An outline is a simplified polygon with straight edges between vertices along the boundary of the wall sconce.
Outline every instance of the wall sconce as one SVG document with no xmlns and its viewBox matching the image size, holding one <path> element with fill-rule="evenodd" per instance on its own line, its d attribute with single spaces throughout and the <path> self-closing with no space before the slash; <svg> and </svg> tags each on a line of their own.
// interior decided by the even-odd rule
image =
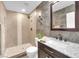
<svg viewBox="0 0 79 59">
<path fill-rule="evenodd" d="M 41 25 L 42 25 L 42 20 L 43 20 L 41 16 L 37 17 L 40 19 L 38 20 Z"/>
<path fill-rule="evenodd" d="M 41 15 L 41 10 L 38 14 L 39 21 L 42 26 L 43 23 L 43 17 Z"/>
<path fill-rule="evenodd" d="M 41 11 L 40 12 L 39 10 L 38 15 L 41 16 Z"/>
<path fill-rule="evenodd" d="M 42 16 L 39 16 L 40 20 L 43 20 Z"/>
<path fill-rule="evenodd" d="M 41 11 L 39 11 L 38 15 L 40 16 L 38 16 L 40 20 L 43 20 L 41 15 Z"/>
</svg>

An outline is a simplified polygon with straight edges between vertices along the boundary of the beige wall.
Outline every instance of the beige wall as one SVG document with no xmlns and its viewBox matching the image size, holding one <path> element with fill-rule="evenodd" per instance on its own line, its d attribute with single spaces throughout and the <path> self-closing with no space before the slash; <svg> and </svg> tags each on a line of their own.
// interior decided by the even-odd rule
<svg viewBox="0 0 79 59">
<path fill-rule="evenodd" d="M 7 31 L 6 36 L 6 46 L 7 48 L 10 47 L 14 46 L 19 45 L 30 42 L 29 39 L 29 24 L 30 26 L 29 22 L 29 18 L 28 20 L 27 15 L 23 14 L 10 11 L 7 11 L 7 15 L 6 26 L 7 30 L 6 33 Z M 8 45 L 8 43 L 9 43 L 9 44 Z"/>
<path fill-rule="evenodd" d="M 8 48 L 14 46 L 18 45 L 17 44 L 17 13 L 7 11 L 7 19 L 5 21 L 5 30 L 6 28 L 5 33 L 5 39 L 6 37 L 5 42 L 5 47 Z"/>
<path fill-rule="evenodd" d="M 3 2 L 0 1 L 0 18 L 1 30 L 1 43 L 0 41 L 1 47 L 1 53 L 4 54 L 5 48 L 5 23 L 4 25 L 6 18 L 6 12 Z"/>
<path fill-rule="evenodd" d="M 31 38 L 30 33 L 30 28 L 29 30 L 30 26 L 29 28 L 30 25 L 30 21 L 27 16 L 28 15 L 23 15 L 22 24 L 22 42 L 23 44 L 27 43 L 31 43 L 30 36 Z"/>
<path fill-rule="evenodd" d="M 35 42 L 34 41 L 36 30 L 36 22 L 34 21 L 36 21 L 34 13 L 36 12 L 34 12 L 30 15 L 31 17 L 32 18 L 28 19 L 28 15 L 23 14 L 10 11 L 7 11 L 7 19 L 5 25 L 6 23 L 6 39 L 5 44 L 6 42 L 6 48 L 7 48 L 18 45 L 30 43 L 31 43 L 33 46 Z M 32 28 L 32 31 L 29 29 Z M 9 43 L 9 44 L 8 45 L 8 43 Z"/>
<path fill-rule="evenodd" d="M 35 41 L 36 33 L 36 15 L 37 17 L 36 12 L 37 11 L 33 11 L 30 15 L 30 39 L 32 44 L 35 45 Z M 32 30 L 31 31 L 31 29 L 32 29 Z"/>
</svg>

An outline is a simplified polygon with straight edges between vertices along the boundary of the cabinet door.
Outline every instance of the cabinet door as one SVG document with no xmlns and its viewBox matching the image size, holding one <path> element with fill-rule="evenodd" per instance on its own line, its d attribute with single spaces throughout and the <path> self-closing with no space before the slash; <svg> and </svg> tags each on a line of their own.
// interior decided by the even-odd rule
<svg viewBox="0 0 79 59">
<path fill-rule="evenodd" d="M 41 58 L 53 58 L 53 56 L 50 56 L 49 52 L 50 54 L 50 52 L 46 50 L 46 48 L 43 44 L 39 43 L 38 44 L 38 57 Z"/>
<path fill-rule="evenodd" d="M 41 58 L 47 58 L 48 55 L 42 50 L 40 48 L 39 51 L 38 57 Z"/>
</svg>

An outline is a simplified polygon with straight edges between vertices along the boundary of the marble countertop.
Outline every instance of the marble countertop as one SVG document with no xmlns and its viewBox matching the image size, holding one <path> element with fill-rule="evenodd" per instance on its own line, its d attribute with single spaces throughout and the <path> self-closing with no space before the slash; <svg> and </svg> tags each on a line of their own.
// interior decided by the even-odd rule
<svg viewBox="0 0 79 59">
<path fill-rule="evenodd" d="M 46 42 L 42 44 L 44 44 L 62 53 L 72 58 L 79 58 L 79 44 L 67 41 L 68 42 L 61 41 L 51 37 L 45 37 L 41 39 L 45 41 Z M 38 41 L 39 41 L 39 40 L 38 39 Z"/>
</svg>

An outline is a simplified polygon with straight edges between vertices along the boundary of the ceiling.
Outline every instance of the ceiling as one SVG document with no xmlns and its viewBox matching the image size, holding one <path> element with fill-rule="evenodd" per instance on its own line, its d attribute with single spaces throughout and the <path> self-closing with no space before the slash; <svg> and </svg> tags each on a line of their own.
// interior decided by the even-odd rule
<svg viewBox="0 0 79 59">
<path fill-rule="evenodd" d="M 5 1 L 3 2 L 7 10 L 15 11 L 18 12 L 22 13 L 29 14 L 43 1 Z"/>
<path fill-rule="evenodd" d="M 64 8 L 73 4 L 75 4 L 75 2 L 73 1 L 67 1 L 69 2 L 65 1 L 61 1 L 56 3 L 52 6 L 53 8 L 53 12 L 55 12 Z"/>
</svg>

